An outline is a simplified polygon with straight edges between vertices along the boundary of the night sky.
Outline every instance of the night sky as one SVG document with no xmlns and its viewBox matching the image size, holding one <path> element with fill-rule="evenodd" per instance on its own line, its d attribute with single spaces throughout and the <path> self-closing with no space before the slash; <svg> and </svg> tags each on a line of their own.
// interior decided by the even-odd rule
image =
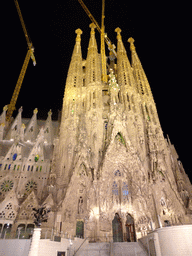
<svg viewBox="0 0 192 256">
<path fill-rule="evenodd" d="M 191 129 L 191 59 L 192 55 L 191 48 L 191 25 L 190 4 L 181 6 L 180 2 L 173 2 L 161 1 L 144 1 L 106 0 L 105 9 L 105 31 L 112 42 L 117 45 L 115 28 L 120 26 L 124 44 L 130 60 L 129 44 L 126 40 L 130 37 L 134 37 L 136 49 L 146 74 L 156 103 L 160 121 L 165 136 L 169 135 L 171 141 L 175 146 L 179 156 L 187 173 L 192 177 L 192 173 L 190 164 L 192 140 Z M 58 112 L 62 107 L 62 101 L 67 73 L 76 37 L 75 31 L 78 27 L 83 31 L 82 38 L 82 48 L 83 58 L 86 58 L 90 32 L 89 25 L 91 21 L 77 0 L 49 1 L 36 0 L 30 1 L 19 0 L 21 11 L 30 37 L 34 47 L 37 64 L 34 68 L 31 59 L 28 66 L 16 107 L 17 109 L 23 106 L 23 117 L 32 117 L 33 109 L 38 107 L 38 119 L 45 119 L 50 108 L 53 113 L 53 119 L 57 119 Z M 1 29 L 1 95 L 0 108 L 9 103 L 27 52 L 27 44 L 13 0 L 2 2 L 0 19 Z M 99 24 L 101 19 L 101 0 L 83 0 Z M 96 30 L 96 37 L 99 49 L 99 34 Z M 14 111 L 14 116 L 18 113 Z"/>
</svg>

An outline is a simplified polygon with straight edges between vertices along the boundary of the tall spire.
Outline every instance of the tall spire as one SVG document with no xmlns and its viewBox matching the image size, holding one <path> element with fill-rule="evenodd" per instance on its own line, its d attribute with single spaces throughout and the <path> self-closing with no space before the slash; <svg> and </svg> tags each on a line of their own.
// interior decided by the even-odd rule
<svg viewBox="0 0 192 256">
<path fill-rule="evenodd" d="M 99 58 L 98 54 L 97 45 L 95 37 L 95 29 L 96 27 L 94 23 L 91 23 L 90 26 L 91 30 L 87 56 L 86 66 L 85 85 L 87 86 L 92 85 L 101 84 L 101 70 Z"/>
<path fill-rule="evenodd" d="M 117 46 L 117 62 L 118 78 L 118 82 L 121 88 L 122 87 L 130 87 L 134 88 L 135 86 L 135 82 L 132 73 L 132 71 L 130 63 L 128 59 L 126 51 L 122 41 L 121 33 L 121 29 L 116 27 L 115 32 L 117 32 L 117 41 L 118 39 Z"/>
<path fill-rule="evenodd" d="M 65 91 L 64 98 L 62 115 L 66 116 L 66 117 L 70 115 L 74 115 L 76 108 L 77 96 L 78 98 L 80 88 L 83 86 L 83 78 L 82 61 L 81 42 L 81 38 L 82 30 L 78 29 L 74 32 L 77 34 L 76 39 L 76 44 L 75 44 L 70 64 L 66 81 Z"/>
<path fill-rule="evenodd" d="M 131 36 L 128 40 L 129 44 L 130 42 L 130 47 L 132 58 L 132 62 L 133 74 L 136 81 L 138 87 L 137 88 L 139 93 L 142 95 L 152 96 L 151 90 L 145 73 L 142 66 L 135 49 L 134 42 L 134 40 Z"/>
</svg>

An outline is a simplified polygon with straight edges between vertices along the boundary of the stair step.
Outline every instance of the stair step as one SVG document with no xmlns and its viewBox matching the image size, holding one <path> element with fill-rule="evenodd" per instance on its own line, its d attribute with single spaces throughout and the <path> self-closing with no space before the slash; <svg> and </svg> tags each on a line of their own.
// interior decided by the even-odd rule
<svg viewBox="0 0 192 256">
<path fill-rule="evenodd" d="M 111 255 L 116 256 L 147 256 L 146 252 L 141 248 L 137 242 L 116 242 L 111 244 L 109 243 L 89 243 L 80 250 L 78 251 L 77 256 L 107 256 Z M 110 254 L 111 247 L 112 245 L 112 254 Z"/>
<path fill-rule="evenodd" d="M 121 243 L 119 242 L 115 242 L 117 243 L 113 243 L 113 255 L 116 256 L 145 256 L 147 255 L 145 251 L 141 248 L 137 242 L 125 242 Z"/>
</svg>

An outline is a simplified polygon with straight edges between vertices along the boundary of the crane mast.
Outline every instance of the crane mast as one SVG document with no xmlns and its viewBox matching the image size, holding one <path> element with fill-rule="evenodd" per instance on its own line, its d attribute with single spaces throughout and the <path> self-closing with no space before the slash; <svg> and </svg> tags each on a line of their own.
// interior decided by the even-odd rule
<svg viewBox="0 0 192 256">
<path fill-rule="evenodd" d="M 102 9 L 101 26 L 101 55 L 102 71 L 102 81 L 105 83 L 107 83 L 107 76 L 106 63 L 105 46 L 105 42 L 104 37 L 105 39 L 105 35 L 104 18 L 105 18 L 104 14 L 105 0 L 102 0 Z"/>
<path fill-rule="evenodd" d="M 115 48 L 116 48 L 114 44 L 112 44 L 111 40 L 106 36 L 108 35 L 104 33 L 104 40 L 107 45 L 110 52 L 110 59 L 115 59 L 117 56 L 117 52 L 116 54 Z M 93 16 L 87 7 L 82 0 L 78 0 L 84 10 L 87 14 L 91 20 L 96 26 L 97 29 L 99 33 L 102 33 L 102 30 L 97 22 L 94 18 Z M 104 6 L 105 2 L 103 0 L 102 5 L 102 11 L 103 15 L 102 19 L 104 23 Z"/>
<path fill-rule="evenodd" d="M 6 116 L 6 119 L 9 123 L 10 121 L 10 120 L 14 110 L 15 110 L 15 107 L 17 100 L 21 87 L 28 65 L 30 58 L 32 59 L 34 67 L 36 64 L 36 62 L 34 54 L 34 49 L 32 43 L 33 42 L 30 42 L 29 38 L 25 25 L 21 12 L 19 5 L 17 0 L 14 0 L 17 10 L 20 20 L 24 33 L 27 42 L 28 48 L 28 49 L 23 65 L 18 79 L 12 96 L 10 103 L 8 106 L 8 108 Z"/>
</svg>

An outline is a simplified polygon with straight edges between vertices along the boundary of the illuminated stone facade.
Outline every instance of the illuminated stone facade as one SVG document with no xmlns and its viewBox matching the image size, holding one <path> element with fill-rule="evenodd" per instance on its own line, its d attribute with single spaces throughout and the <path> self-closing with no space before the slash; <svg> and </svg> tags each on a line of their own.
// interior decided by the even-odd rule
<svg viewBox="0 0 192 256">
<path fill-rule="evenodd" d="M 114 241 L 132 241 L 147 234 L 151 230 L 162 226 L 188 224 L 192 223 L 192 186 L 184 170 L 174 147 L 168 138 L 164 138 L 152 93 L 148 81 L 136 52 L 133 39 L 129 38 L 132 60 L 130 64 L 121 36 L 121 30 L 117 27 L 117 63 L 108 63 L 108 84 L 101 82 L 101 60 L 97 47 L 95 36 L 95 26 L 90 24 L 91 32 L 86 61 L 82 59 L 81 46 L 81 29 L 76 30 L 77 37 L 68 72 L 64 96 L 61 122 L 52 122 L 50 111 L 46 121 L 37 120 L 37 109 L 31 120 L 22 119 L 22 109 L 20 109 L 18 115 L 8 128 L 5 119 L 6 111 L 5 107 L 0 118 L 0 169 L 0 221 L 3 232 L 3 224 L 10 223 L 15 231 L 19 225 L 29 227 L 33 222 L 32 208 L 45 203 L 51 210 L 47 223 L 43 223 L 42 228 L 54 228 L 62 234 L 70 236 L 85 236 L 93 240 L 105 241 L 107 237 L 113 237 Z"/>
</svg>

